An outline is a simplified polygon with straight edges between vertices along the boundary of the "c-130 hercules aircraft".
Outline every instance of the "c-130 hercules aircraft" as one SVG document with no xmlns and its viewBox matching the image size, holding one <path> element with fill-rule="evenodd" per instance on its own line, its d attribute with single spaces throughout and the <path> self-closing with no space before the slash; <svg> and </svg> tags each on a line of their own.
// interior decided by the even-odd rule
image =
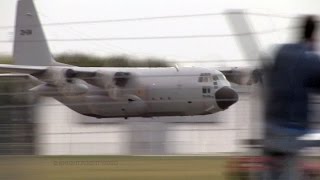
<svg viewBox="0 0 320 180">
<path fill-rule="evenodd" d="M 238 94 L 230 87 L 230 83 L 223 74 L 223 73 L 213 68 L 189 67 L 147 68 L 113 68 L 105 67 L 101 68 L 91 67 L 77 67 L 56 62 L 51 55 L 33 0 L 19 0 L 17 7 L 14 46 L 14 61 L 15 65 L 0 65 L 0 71 L 7 72 L 20 73 L 24 76 L 37 80 L 38 84 L 29 90 L 39 95 L 52 97 L 59 101 L 78 113 L 88 116 L 99 118 L 121 117 L 125 118 L 132 117 L 180 116 L 206 115 L 222 111 L 238 101 Z M 16 77 L 16 74 L 6 74 L 6 77 Z"/>
</svg>

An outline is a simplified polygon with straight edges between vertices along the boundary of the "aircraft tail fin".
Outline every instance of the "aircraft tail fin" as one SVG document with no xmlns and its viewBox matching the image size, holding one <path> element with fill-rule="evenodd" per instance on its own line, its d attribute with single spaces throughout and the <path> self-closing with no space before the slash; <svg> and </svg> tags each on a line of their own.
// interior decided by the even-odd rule
<svg viewBox="0 0 320 180">
<path fill-rule="evenodd" d="M 41 23 L 34 4 L 33 0 L 19 0 L 17 5 L 16 22 L 15 28 L 14 49 L 13 55 L 14 57 L 14 64 L 19 65 L 46 66 L 59 65 L 54 59 L 50 51 Z"/>
</svg>

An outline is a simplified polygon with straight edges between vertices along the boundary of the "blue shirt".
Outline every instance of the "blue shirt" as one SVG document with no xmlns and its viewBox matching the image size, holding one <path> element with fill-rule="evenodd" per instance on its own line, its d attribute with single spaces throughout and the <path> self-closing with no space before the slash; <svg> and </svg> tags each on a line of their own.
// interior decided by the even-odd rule
<svg viewBox="0 0 320 180">
<path fill-rule="evenodd" d="M 313 50 L 305 44 L 301 43 L 295 44 L 286 44 L 282 46 L 276 54 L 275 57 L 273 66 L 266 71 L 266 112 L 266 120 L 267 124 L 275 125 L 280 127 L 297 129 L 301 130 L 305 130 L 309 129 L 308 106 L 308 96 L 310 89 L 320 88 L 320 60 L 318 56 L 310 50 Z"/>
</svg>

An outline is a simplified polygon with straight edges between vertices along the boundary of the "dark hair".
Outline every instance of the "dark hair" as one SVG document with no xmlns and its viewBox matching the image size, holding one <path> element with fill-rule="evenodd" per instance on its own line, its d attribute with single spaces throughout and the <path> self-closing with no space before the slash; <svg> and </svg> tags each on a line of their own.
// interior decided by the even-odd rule
<svg viewBox="0 0 320 180">
<path fill-rule="evenodd" d="M 314 36 L 317 29 L 317 25 L 316 18 L 313 16 L 310 15 L 303 18 L 303 20 L 302 29 L 303 27 L 302 32 L 303 32 L 302 36 L 302 40 L 306 41 L 310 41 L 314 40 Z"/>
</svg>

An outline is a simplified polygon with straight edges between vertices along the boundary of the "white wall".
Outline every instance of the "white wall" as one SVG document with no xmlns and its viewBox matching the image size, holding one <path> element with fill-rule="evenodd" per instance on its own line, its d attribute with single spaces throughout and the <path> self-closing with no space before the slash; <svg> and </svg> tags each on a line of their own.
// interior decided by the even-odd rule
<svg viewBox="0 0 320 180">
<path fill-rule="evenodd" d="M 38 125 L 37 144 L 38 154 L 45 155 L 57 155 L 100 154 L 126 154 L 127 149 L 126 145 L 127 131 L 127 127 L 122 125 L 114 124 L 84 125 L 79 123 L 82 116 L 72 111 L 53 99 L 46 98 L 41 101 L 37 110 L 37 119 Z"/>
<path fill-rule="evenodd" d="M 239 102 L 227 110 L 214 115 L 187 117 L 188 121 L 192 120 L 201 121 L 212 121 L 213 118 L 215 123 L 167 123 L 171 118 L 129 118 L 128 120 L 120 119 L 112 119 L 108 121 L 113 122 L 120 120 L 120 123 L 88 124 L 83 124 L 83 118 L 87 123 L 91 119 L 78 114 L 70 110 L 55 100 L 48 98 L 42 100 L 37 109 L 38 135 L 37 144 L 38 154 L 43 155 L 82 155 L 96 154 L 100 155 L 105 154 L 116 155 L 135 154 L 205 154 L 228 153 L 238 152 L 243 150 L 239 140 L 247 138 L 250 133 L 248 130 L 250 123 L 250 112 L 251 108 L 250 96 L 241 93 Z M 178 121 L 175 116 L 173 121 Z"/>
</svg>

